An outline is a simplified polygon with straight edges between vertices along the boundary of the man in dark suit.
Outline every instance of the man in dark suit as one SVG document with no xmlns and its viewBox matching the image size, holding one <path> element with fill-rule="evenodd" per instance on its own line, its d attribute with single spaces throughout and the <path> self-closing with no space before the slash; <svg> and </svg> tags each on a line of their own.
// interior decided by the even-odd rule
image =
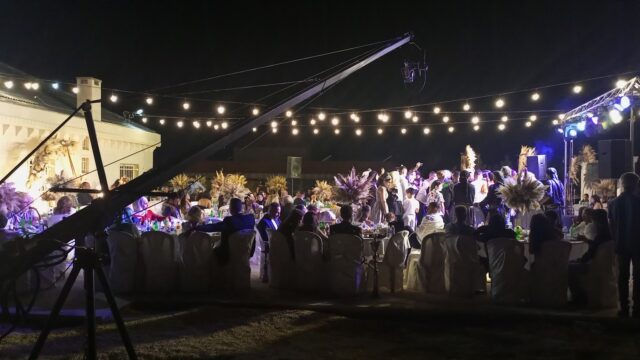
<svg viewBox="0 0 640 360">
<path fill-rule="evenodd" d="M 353 215 L 353 208 L 349 205 L 343 205 L 340 209 L 340 215 L 342 219 L 342 222 L 330 226 L 330 234 L 348 234 L 357 236 L 362 237 L 362 230 L 360 227 L 352 225 L 351 223 Z"/>
<path fill-rule="evenodd" d="M 229 211 L 231 215 L 224 218 L 223 221 L 213 224 L 208 224 L 197 226 L 194 230 L 205 232 L 221 232 L 221 244 L 214 249 L 214 253 L 222 264 L 226 263 L 229 259 L 229 237 L 234 233 L 241 230 L 249 230 L 254 228 L 255 224 L 255 219 L 253 215 L 247 214 L 242 214 L 242 199 L 234 198 L 229 201 Z M 253 249 L 256 243 L 252 247 Z"/>
<path fill-rule="evenodd" d="M 280 224 L 279 215 L 280 217 L 280 203 L 274 202 L 269 205 L 268 211 L 261 219 L 258 223 L 256 227 L 261 237 L 263 242 L 268 242 L 268 236 L 267 229 L 277 230 Z"/>
<path fill-rule="evenodd" d="M 619 267 L 618 286 L 620 306 L 619 317 L 629 317 L 629 288 L 630 268 L 633 264 L 633 318 L 640 318 L 640 202 L 640 198 L 634 194 L 638 187 L 639 177 L 633 173 L 626 173 L 621 176 L 620 180 L 623 189 L 622 193 L 608 204 L 608 212 L 613 240 L 615 241 Z"/>
</svg>

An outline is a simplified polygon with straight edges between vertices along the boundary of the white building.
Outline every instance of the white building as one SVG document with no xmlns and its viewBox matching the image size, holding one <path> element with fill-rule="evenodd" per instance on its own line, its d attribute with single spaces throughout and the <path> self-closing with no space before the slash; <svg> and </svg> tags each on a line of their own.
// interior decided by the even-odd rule
<svg viewBox="0 0 640 360">
<path fill-rule="evenodd" d="M 72 85 L 61 85 L 55 90 L 52 84 L 41 81 L 5 64 L 0 63 L 0 154 L 0 175 L 4 176 L 45 137 L 68 116 L 78 106 L 87 99 L 93 100 L 109 96 L 101 92 L 101 80 L 89 77 L 77 77 L 77 95 L 72 90 Z M 103 162 L 105 166 L 107 179 L 110 184 L 121 177 L 133 178 L 153 167 L 153 150 L 160 144 L 160 135 L 151 130 L 126 120 L 121 116 L 101 108 L 101 104 L 92 104 L 92 111 Z M 74 141 L 76 145 L 63 153 L 49 158 L 38 183 L 27 187 L 27 180 L 32 169 L 33 157 L 6 181 L 14 183 L 17 189 L 25 191 L 37 196 L 46 185 L 42 180 L 64 172 L 65 178 L 72 178 L 95 170 L 95 165 L 82 110 L 59 131 L 58 140 L 63 139 Z M 81 180 L 90 182 L 94 188 L 98 187 L 97 172 L 81 177 Z M 27 82 L 38 83 L 37 88 L 28 89 Z"/>
</svg>

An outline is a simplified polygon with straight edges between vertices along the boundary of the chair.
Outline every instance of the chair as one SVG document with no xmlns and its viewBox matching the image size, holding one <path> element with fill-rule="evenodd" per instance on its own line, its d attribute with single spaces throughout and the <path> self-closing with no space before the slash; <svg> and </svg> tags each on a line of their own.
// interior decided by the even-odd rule
<svg viewBox="0 0 640 360">
<path fill-rule="evenodd" d="M 393 235 L 387 243 L 382 262 L 382 266 L 380 266 L 380 286 L 388 286 L 391 293 L 394 293 L 398 284 L 400 284 L 400 288 L 402 288 L 403 274 L 404 267 L 405 269 L 408 252 L 411 248 L 409 242 L 409 231 L 403 230 Z"/>
<path fill-rule="evenodd" d="M 304 231 L 296 231 L 293 235 L 295 242 L 295 262 L 296 288 L 300 290 L 311 291 L 317 291 L 325 288 L 325 273 L 323 257 L 323 240 L 319 235 L 312 232 Z"/>
<path fill-rule="evenodd" d="M 188 237 L 184 236 L 180 237 L 182 252 L 182 266 L 181 266 L 179 287 L 181 292 L 191 293 L 204 292 L 208 291 L 210 282 L 210 273 L 212 252 L 213 242 L 211 237 L 206 233 L 194 231 Z"/>
<path fill-rule="evenodd" d="M 366 278 L 365 267 L 363 263 L 363 240 L 358 236 L 346 234 L 334 234 L 329 237 L 330 260 L 329 261 L 329 286 L 332 293 L 340 295 L 356 295 L 366 290 L 365 282 Z"/>
<path fill-rule="evenodd" d="M 618 296 L 616 270 L 617 267 L 614 252 L 614 241 L 609 241 L 599 246 L 594 257 L 589 265 L 586 278 L 586 287 L 589 306 L 595 308 L 610 308 L 618 306 Z"/>
<path fill-rule="evenodd" d="M 560 241 L 547 241 L 542 243 L 539 254 L 535 254 L 535 260 L 531 267 L 530 294 L 530 299 L 533 304 L 544 306 L 559 306 L 566 305 L 567 301 L 568 281 L 568 265 L 571 246 L 570 242 Z"/>
<path fill-rule="evenodd" d="M 108 281 L 111 289 L 114 294 L 126 294 L 134 291 L 136 283 L 136 271 L 138 259 L 138 243 L 132 234 L 125 232 L 111 231 L 106 238 L 110 260 L 110 265 L 107 274 Z"/>
<path fill-rule="evenodd" d="M 428 293 L 441 294 L 447 293 L 448 281 L 446 270 L 446 260 L 448 251 L 446 243 L 446 238 L 445 233 L 432 233 L 425 237 L 423 240 L 420 256 L 420 261 L 418 267 L 419 277 L 424 290 Z"/>
<path fill-rule="evenodd" d="M 489 265 L 489 271 L 491 279 L 491 300 L 497 303 L 510 304 L 516 303 L 521 300 L 524 294 L 523 282 L 525 279 L 525 272 L 524 267 L 526 260 L 524 253 L 524 245 L 511 238 L 496 238 L 488 241 L 487 245 L 487 250 Z"/>
<path fill-rule="evenodd" d="M 252 255 L 253 242 L 255 241 L 255 229 L 247 229 L 235 232 L 228 238 L 229 246 L 229 261 L 223 264 L 220 263 L 214 255 L 212 258 L 212 287 L 216 289 L 247 290 L 250 288 L 250 282 L 251 270 L 249 260 Z"/>
<path fill-rule="evenodd" d="M 269 273 L 269 261 L 268 257 L 269 249 L 269 244 L 267 239 L 263 239 L 260 233 L 256 227 L 255 231 L 256 235 L 255 241 L 256 243 L 256 247 L 254 255 L 252 258 L 252 262 L 256 256 L 258 259 L 257 263 L 259 267 L 259 277 L 261 281 L 265 283 L 269 282 L 268 271 Z"/>
<path fill-rule="evenodd" d="M 478 290 L 483 289 L 484 281 L 484 273 L 478 258 L 478 252 L 476 240 L 470 236 L 452 236 L 447 238 L 447 246 L 448 244 L 446 263 L 446 269 L 448 276 L 448 291 L 450 295 L 471 296 Z"/>
<path fill-rule="evenodd" d="M 174 237 L 166 233 L 158 231 L 144 232 L 140 239 L 140 250 L 144 271 L 144 281 L 143 288 L 145 293 L 165 294 L 175 290 L 178 276 L 178 264 L 176 260 L 176 245 Z"/>
<path fill-rule="evenodd" d="M 268 268 L 269 286 L 276 289 L 294 289 L 296 282 L 296 264 L 292 256 L 286 239 L 282 233 L 268 229 L 267 230 L 269 237 Z"/>
</svg>

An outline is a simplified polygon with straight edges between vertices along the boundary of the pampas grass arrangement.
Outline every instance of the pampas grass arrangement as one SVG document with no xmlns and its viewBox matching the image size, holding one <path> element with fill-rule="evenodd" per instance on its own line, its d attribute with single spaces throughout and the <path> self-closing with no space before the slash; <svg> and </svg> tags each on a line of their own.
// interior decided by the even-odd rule
<svg viewBox="0 0 640 360">
<path fill-rule="evenodd" d="M 336 184 L 335 199 L 340 202 L 350 204 L 356 204 L 371 197 L 370 191 L 377 173 L 373 172 L 359 176 L 356 171 L 355 167 L 353 167 L 348 175 L 337 174 L 334 178 Z"/>
<path fill-rule="evenodd" d="M 528 156 L 532 156 L 536 155 L 536 151 L 535 147 L 530 147 L 522 144 L 521 149 L 518 161 L 518 171 L 522 171 L 526 168 L 527 158 Z"/>
<path fill-rule="evenodd" d="M 461 170 L 466 170 L 472 172 L 474 171 L 476 166 L 477 156 L 475 152 L 471 146 L 467 145 L 465 148 L 465 152 L 461 156 Z"/>
<path fill-rule="evenodd" d="M 221 194 L 224 198 L 226 202 L 232 198 L 237 198 L 244 199 L 244 197 L 250 193 L 250 189 L 246 188 L 247 181 L 245 175 L 235 174 L 229 174 L 225 175 L 223 171 L 217 171 L 212 181 L 211 197 L 216 200 Z"/>
<path fill-rule="evenodd" d="M 540 201 L 544 198 L 547 187 L 540 182 L 526 177 L 520 180 L 520 176 L 518 182 L 515 184 L 506 184 L 498 189 L 498 196 L 501 197 L 509 208 L 515 209 L 523 213 L 534 211 L 540 209 Z"/>
<path fill-rule="evenodd" d="M 70 150 L 74 148 L 77 144 L 77 142 L 69 139 L 61 138 L 55 136 L 33 155 L 33 159 L 31 161 L 27 183 L 28 188 L 45 174 L 46 174 L 46 167 L 60 156 L 69 156 Z"/>
<path fill-rule="evenodd" d="M 590 184 L 590 188 L 592 189 L 594 193 L 602 197 L 606 197 L 611 198 L 616 195 L 616 180 L 610 179 L 600 179 Z"/>
<path fill-rule="evenodd" d="M 268 178 L 267 179 L 265 185 L 269 194 L 279 194 L 287 189 L 287 182 L 285 176 L 275 175 Z"/>
<path fill-rule="evenodd" d="M 332 199 L 333 193 L 333 187 L 326 181 L 316 180 L 315 186 L 313 189 L 313 194 L 316 195 L 317 199 L 322 202 L 328 201 Z"/>
</svg>

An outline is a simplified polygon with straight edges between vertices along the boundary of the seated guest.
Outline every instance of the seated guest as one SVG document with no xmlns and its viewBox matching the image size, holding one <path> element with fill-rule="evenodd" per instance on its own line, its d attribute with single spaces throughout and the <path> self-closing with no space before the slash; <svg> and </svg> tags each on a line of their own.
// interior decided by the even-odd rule
<svg viewBox="0 0 640 360">
<path fill-rule="evenodd" d="M 137 227 L 133 224 L 132 217 L 133 210 L 129 207 L 125 207 L 122 211 L 120 215 L 116 217 L 116 221 L 114 223 L 109 229 L 111 231 L 125 232 L 131 235 L 135 238 L 140 238 L 140 232 Z"/>
<path fill-rule="evenodd" d="M 268 252 L 268 248 L 266 248 L 268 245 L 268 234 L 267 229 L 277 230 L 280 224 L 280 205 L 278 202 L 274 202 L 269 205 L 268 210 L 258 223 L 256 227 L 261 237 L 262 241 L 266 244 L 264 251 L 265 253 Z"/>
<path fill-rule="evenodd" d="M 575 235 L 577 237 L 581 237 L 579 236 L 584 235 L 584 230 L 586 226 L 584 212 L 584 211 L 589 208 L 583 206 L 579 208 L 578 215 L 573 218 L 573 222 L 570 229 L 570 233 Z"/>
<path fill-rule="evenodd" d="M 309 204 L 308 206 L 307 204 L 306 210 L 307 212 L 311 212 L 312 213 L 316 216 L 320 215 L 319 214 L 319 210 L 317 206 L 313 204 Z"/>
<path fill-rule="evenodd" d="M 306 207 L 306 201 L 304 200 L 305 196 L 305 192 L 301 190 L 297 192 L 293 202 L 294 205 L 305 205 Z"/>
<path fill-rule="evenodd" d="M 298 230 L 301 231 L 305 231 L 314 233 L 318 235 L 325 241 L 328 239 L 325 233 L 319 229 L 318 224 L 317 218 L 312 212 L 307 212 L 302 219 L 302 224 Z"/>
<path fill-rule="evenodd" d="M 287 242 L 291 255 L 292 259 L 296 258 L 295 257 L 294 242 L 293 236 L 293 232 L 297 230 L 303 217 L 303 213 L 298 209 L 294 209 L 290 214 L 280 225 L 277 230 L 280 233 L 284 236 Z"/>
<path fill-rule="evenodd" d="M 328 210 L 323 210 L 325 211 L 321 211 L 318 215 L 318 220 L 319 222 L 323 222 L 327 224 L 335 224 L 336 222 L 336 217 L 334 213 L 332 211 Z"/>
<path fill-rule="evenodd" d="M 204 210 L 207 209 L 211 209 L 212 207 L 212 200 L 210 195 L 205 193 L 204 193 L 200 195 L 197 206 Z"/>
<path fill-rule="evenodd" d="M 299 211 L 304 215 L 307 211 L 307 210 L 306 206 L 302 204 L 299 204 L 294 206 L 294 209 Z"/>
<path fill-rule="evenodd" d="M 260 208 L 258 204 L 256 203 L 254 198 L 253 195 L 249 194 L 250 195 L 245 196 L 244 203 L 244 213 L 247 214 L 257 214 L 260 212 Z"/>
<path fill-rule="evenodd" d="M 172 217 L 177 219 L 181 219 L 182 217 L 180 209 L 180 205 L 181 199 L 178 193 L 170 193 L 165 201 L 162 205 L 161 216 L 165 217 Z"/>
<path fill-rule="evenodd" d="M 58 199 L 56 206 L 53 210 L 53 215 L 47 219 L 47 225 L 52 226 L 59 222 L 65 218 L 75 213 L 75 209 L 73 208 L 72 199 L 68 196 L 63 196 Z"/>
<path fill-rule="evenodd" d="M 557 211 L 553 210 L 548 210 L 544 212 L 545 217 L 549 220 L 550 223 L 553 227 L 562 231 L 562 227 L 563 227 L 561 223 L 560 218 Z"/>
<path fill-rule="evenodd" d="M 231 215 L 226 217 L 220 222 L 213 224 L 207 224 L 198 226 L 194 229 L 198 231 L 209 232 L 221 232 L 221 240 L 220 245 L 214 248 L 214 253 L 220 262 L 223 264 L 227 263 L 229 259 L 229 237 L 234 233 L 241 230 L 250 230 L 254 228 L 255 224 L 255 218 L 251 215 L 242 214 L 242 200 L 236 198 L 232 198 L 229 203 L 229 211 Z"/>
<path fill-rule="evenodd" d="M 436 202 L 431 202 L 427 208 L 427 215 L 423 219 L 421 223 L 416 230 L 417 238 L 421 244 L 423 238 L 429 235 L 436 232 L 443 232 L 445 227 L 442 215 L 440 212 L 440 205 Z"/>
<path fill-rule="evenodd" d="M 385 220 L 388 226 L 392 231 L 394 233 L 396 233 L 405 230 L 411 232 L 411 229 L 406 227 L 405 226 L 402 220 L 403 219 L 398 219 L 395 214 L 391 213 L 387 213 L 386 215 L 385 213 Z"/>
<path fill-rule="evenodd" d="M 197 226 L 201 225 L 204 221 L 204 213 L 202 209 L 198 206 L 192 206 L 185 217 L 186 221 L 182 224 L 183 232 L 190 232 L 194 230 Z"/>
<path fill-rule="evenodd" d="M 343 205 L 340 209 L 340 216 L 343 220 L 339 223 L 330 226 L 330 234 L 344 234 L 355 235 L 361 237 L 362 235 L 362 229 L 359 227 L 351 224 L 353 216 L 353 210 L 351 205 Z"/>
<path fill-rule="evenodd" d="M 459 205 L 454 208 L 455 222 L 448 224 L 445 228 L 445 232 L 449 235 L 458 235 L 473 236 L 475 232 L 473 228 L 467 224 L 468 212 L 467 207 L 463 205 Z"/>
<path fill-rule="evenodd" d="M 142 196 L 132 204 L 134 212 L 133 217 L 137 219 L 141 223 L 148 221 L 160 221 L 164 219 L 164 217 L 158 215 L 152 211 L 149 207 L 148 201 L 146 197 Z"/>
<path fill-rule="evenodd" d="M 282 223 L 286 218 L 287 218 L 294 208 L 293 199 L 290 195 L 284 195 L 284 197 L 282 197 L 281 210 L 280 219 Z"/>
<path fill-rule="evenodd" d="M 505 218 L 496 210 L 490 210 L 489 215 L 489 220 L 487 225 L 481 226 L 475 232 L 477 236 L 479 241 L 485 243 L 493 239 L 500 238 L 509 238 L 516 239 L 516 233 L 511 229 L 507 228 Z"/>
<path fill-rule="evenodd" d="M 530 223 L 529 244 L 529 253 L 535 255 L 539 254 L 543 242 L 550 241 L 558 241 L 562 240 L 562 233 L 557 230 L 544 214 L 536 214 L 532 216 Z"/>
<path fill-rule="evenodd" d="M 93 201 L 93 197 L 91 193 L 79 193 L 75 196 L 77 197 L 78 205 L 80 206 L 84 206 L 89 205 Z M 89 182 L 82 182 L 80 185 L 80 189 L 91 189 L 91 186 Z"/>
<path fill-rule="evenodd" d="M 581 233 L 578 237 L 579 240 L 594 240 L 597 232 L 597 227 L 593 220 L 593 215 L 595 210 L 590 208 L 586 208 L 583 214 L 583 220 L 584 226 Z"/>
<path fill-rule="evenodd" d="M 264 193 L 260 192 L 256 195 L 256 203 L 264 208 L 266 205 L 266 201 Z"/>
<path fill-rule="evenodd" d="M 360 215 L 357 221 L 362 227 L 366 227 L 369 228 L 375 226 L 374 222 L 370 219 L 371 207 L 368 205 L 363 205 L 360 210 Z"/>
<path fill-rule="evenodd" d="M 191 206 L 190 197 L 190 196 L 187 191 L 179 193 L 180 197 L 179 208 L 180 210 L 181 218 L 185 216 L 188 212 Z"/>
</svg>

